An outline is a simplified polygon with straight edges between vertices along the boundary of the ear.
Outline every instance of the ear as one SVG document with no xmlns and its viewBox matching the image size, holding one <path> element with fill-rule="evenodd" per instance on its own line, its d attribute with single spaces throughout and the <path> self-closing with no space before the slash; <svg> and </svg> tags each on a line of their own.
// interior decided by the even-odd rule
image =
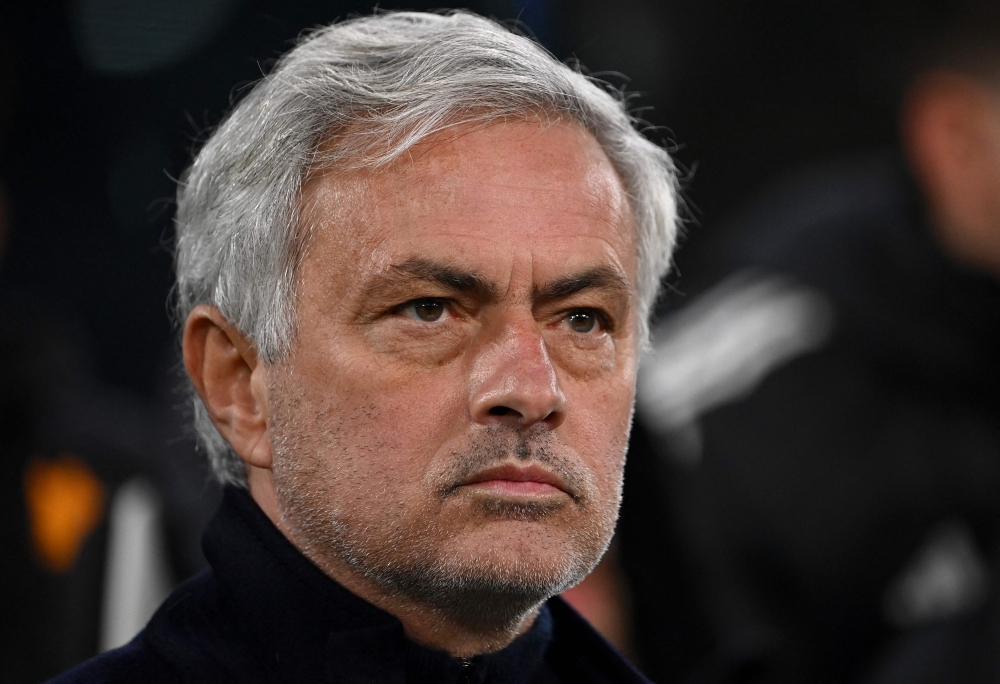
<svg viewBox="0 0 1000 684">
<path fill-rule="evenodd" d="M 945 72 L 935 72 L 921 77 L 910 90 L 903 111 L 903 141 L 914 172 L 926 196 L 935 227 L 946 248 L 963 261 L 988 265 L 1000 261 L 1000 96 L 990 88 L 971 77 Z"/>
<path fill-rule="evenodd" d="M 200 304 L 192 310 L 186 322 L 183 338 L 183 355 L 185 367 L 215 426 L 236 452 L 249 466 L 266 469 L 271 468 L 272 456 L 268 423 L 267 384 L 267 366 L 261 362 L 251 342 L 214 307 Z"/>
</svg>

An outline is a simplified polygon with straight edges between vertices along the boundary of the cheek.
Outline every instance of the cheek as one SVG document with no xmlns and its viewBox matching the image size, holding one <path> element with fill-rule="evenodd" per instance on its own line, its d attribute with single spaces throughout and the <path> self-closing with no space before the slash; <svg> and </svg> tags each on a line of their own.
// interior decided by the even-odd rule
<svg viewBox="0 0 1000 684">
<path fill-rule="evenodd" d="M 343 453 L 329 455 L 333 459 L 350 459 L 352 468 L 382 481 L 394 480 L 411 484 L 419 481 L 425 469 L 455 429 L 455 416 L 465 417 L 467 410 L 459 390 L 464 386 L 454 376 L 459 369 L 451 365 L 430 370 L 406 368 L 375 355 L 362 362 L 357 360 L 363 356 L 347 351 L 336 356 L 326 356 L 323 363 L 312 364 L 303 371 L 314 406 L 326 406 L 316 412 L 324 423 L 338 423 L 339 431 L 336 448 Z"/>
<path fill-rule="evenodd" d="M 619 486 L 627 447 L 631 416 L 632 401 L 634 392 L 632 383 L 623 378 L 619 383 L 579 383 L 571 388 L 572 395 L 567 397 L 570 402 L 566 423 L 560 427 L 564 439 L 572 443 L 576 451 L 586 460 L 600 480 L 603 491 L 610 491 Z"/>
</svg>

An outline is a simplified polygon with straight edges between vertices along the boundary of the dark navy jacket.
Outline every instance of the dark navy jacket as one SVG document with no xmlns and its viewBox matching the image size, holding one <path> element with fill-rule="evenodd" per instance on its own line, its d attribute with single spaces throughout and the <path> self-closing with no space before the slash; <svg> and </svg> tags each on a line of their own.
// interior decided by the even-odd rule
<svg viewBox="0 0 1000 684">
<path fill-rule="evenodd" d="M 647 681 L 562 600 L 555 597 L 544 606 L 533 627 L 504 650 L 463 661 L 408 640 L 398 620 L 342 588 L 313 565 L 283 537 L 245 491 L 228 488 L 221 507 L 206 532 L 203 544 L 211 569 L 191 579 L 172 593 L 140 634 L 126 646 L 104 654 L 53 680 L 53 684 L 101 682 L 174 683 L 279 682 L 400 684 L 404 682 L 546 684 L 558 682 L 591 683 L 642 683 Z"/>
</svg>

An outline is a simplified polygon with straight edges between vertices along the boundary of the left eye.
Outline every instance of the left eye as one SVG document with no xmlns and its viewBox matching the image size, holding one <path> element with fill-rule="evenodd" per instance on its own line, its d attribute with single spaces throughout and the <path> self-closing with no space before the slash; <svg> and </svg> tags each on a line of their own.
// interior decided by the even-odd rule
<svg viewBox="0 0 1000 684">
<path fill-rule="evenodd" d="M 592 332 L 599 327 L 599 321 L 597 314 L 591 311 L 575 311 L 568 315 L 566 320 L 571 330 L 575 332 L 584 334 Z"/>
<path fill-rule="evenodd" d="M 399 312 L 417 320 L 425 322 L 435 322 L 441 319 L 444 315 L 447 308 L 445 302 L 439 299 L 419 299 L 407 303 L 400 307 Z"/>
</svg>

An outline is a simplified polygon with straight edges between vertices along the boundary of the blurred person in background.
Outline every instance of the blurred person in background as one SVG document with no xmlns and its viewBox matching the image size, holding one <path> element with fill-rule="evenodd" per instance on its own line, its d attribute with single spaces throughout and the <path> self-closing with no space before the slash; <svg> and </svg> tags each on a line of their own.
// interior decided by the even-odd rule
<svg viewBox="0 0 1000 684">
<path fill-rule="evenodd" d="M 706 623 L 708 663 L 694 674 L 695 681 L 784 682 L 997 682 L 1000 645 L 995 627 L 1000 543 L 1000 9 L 991 2 L 970 8 L 921 44 L 900 106 L 900 152 L 842 159 L 789 173 L 747 209 L 715 248 L 717 282 L 665 317 L 640 380 L 637 438 L 632 458 L 658 458 L 680 553 L 691 559 L 692 590 Z"/>
</svg>

